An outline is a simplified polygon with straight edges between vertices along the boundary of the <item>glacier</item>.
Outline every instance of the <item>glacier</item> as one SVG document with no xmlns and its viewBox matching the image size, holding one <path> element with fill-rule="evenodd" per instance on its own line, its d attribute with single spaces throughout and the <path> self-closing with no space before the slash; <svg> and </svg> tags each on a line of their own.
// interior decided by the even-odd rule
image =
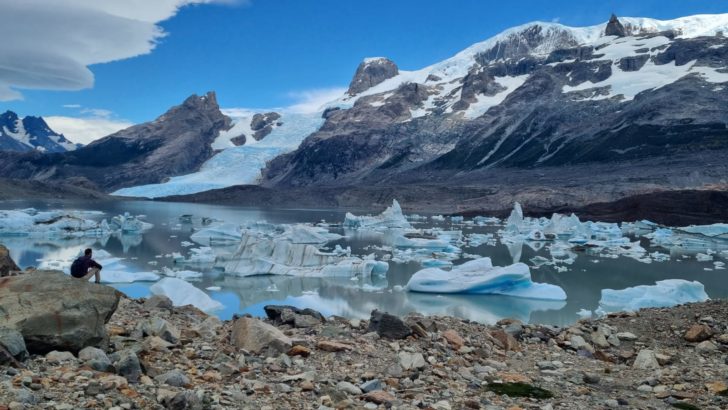
<svg viewBox="0 0 728 410">
<path fill-rule="evenodd" d="M 415 273 L 410 279 L 406 286 L 409 291 L 425 293 L 441 293 L 445 294 L 454 293 L 503 295 L 534 299 L 555 300 L 566 300 L 566 294 L 561 287 L 549 284 L 532 282 L 528 265 L 518 263 L 504 267 L 494 267 L 490 258 L 484 257 L 467 262 L 461 265 L 455 266 L 449 272 L 438 268 L 426 268 Z"/>
<path fill-rule="evenodd" d="M 282 125 L 274 128 L 270 134 L 260 141 L 256 141 L 251 134 L 246 134 L 247 138 L 245 145 L 235 147 L 231 144 L 205 162 L 197 172 L 170 178 L 168 182 L 123 188 L 112 193 L 112 195 L 134 197 L 156 198 L 165 196 L 190 194 L 237 185 L 257 184 L 261 177 L 261 171 L 269 161 L 278 156 L 295 150 L 306 137 L 320 128 L 324 121 L 321 115 L 321 111 L 313 113 L 297 113 L 282 111 Z M 249 120 L 249 116 L 236 119 L 239 123 Z M 225 145 L 224 142 L 216 141 L 216 146 Z"/>
<path fill-rule="evenodd" d="M 699 281 L 690 281 L 679 279 L 670 279 L 655 282 L 655 285 L 644 285 L 626 288 L 621 290 L 605 289 L 601 290 L 601 297 L 596 314 L 624 311 L 636 311 L 642 308 L 661 307 L 669 307 L 685 303 L 698 302 L 710 300 L 703 286 Z"/>
<path fill-rule="evenodd" d="M 154 294 L 167 296 L 172 302 L 174 306 L 192 305 L 205 312 L 209 312 L 222 309 L 223 305 L 219 302 L 214 300 L 204 292 L 188 282 L 178 278 L 172 277 L 166 277 L 151 286 L 150 291 Z"/>
</svg>

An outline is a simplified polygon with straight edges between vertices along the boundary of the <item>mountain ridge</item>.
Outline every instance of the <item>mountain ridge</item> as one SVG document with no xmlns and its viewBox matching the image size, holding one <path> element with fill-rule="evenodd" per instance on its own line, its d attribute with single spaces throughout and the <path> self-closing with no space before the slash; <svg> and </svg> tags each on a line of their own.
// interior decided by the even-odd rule
<svg viewBox="0 0 728 410">
<path fill-rule="evenodd" d="M 8 110 L 4 113 L 0 114 L 0 151 L 7 151 L 26 152 L 36 150 L 43 152 L 60 152 L 73 151 L 81 145 L 75 144 L 66 139 L 64 135 L 56 132 L 52 130 L 42 117 L 28 116 L 21 118 L 13 111 Z"/>
</svg>

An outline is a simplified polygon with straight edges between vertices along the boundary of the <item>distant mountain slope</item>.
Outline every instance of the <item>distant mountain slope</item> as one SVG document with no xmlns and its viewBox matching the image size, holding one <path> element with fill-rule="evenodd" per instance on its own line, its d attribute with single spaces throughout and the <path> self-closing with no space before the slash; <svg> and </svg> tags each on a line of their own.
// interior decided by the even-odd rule
<svg viewBox="0 0 728 410">
<path fill-rule="evenodd" d="M 67 140 L 64 136 L 53 131 L 44 120 L 42 117 L 27 116 L 21 119 L 17 114 L 11 111 L 7 111 L 0 115 L 0 151 L 10 151 L 27 152 L 35 150 L 42 152 L 64 152 L 74 150 L 79 146 Z"/>
<path fill-rule="evenodd" d="M 103 190 L 110 191 L 126 186 L 159 182 L 171 176 L 192 172 L 213 155 L 212 143 L 220 132 L 230 127 L 230 119 L 221 113 L 214 92 L 203 96 L 192 95 L 180 105 L 172 108 L 154 121 L 133 126 L 93 142 L 72 152 L 49 154 L 34 152 L 25 154 L 9 153 L 0 153 L 0 175 L 9 178 L 48 180 L 61 180 L 73 177 L 85 177 Z"/>
<path fill-rule="evenodd" d="M 264 186 L 290 186 L 435 182 L 493 167 L 532 168 L 594 162 L 630 161 L 645 158 L 728 148 L 728 37 L 728 14 L 694 16 L 668 21 L 639 18 L 611 18 L 609 23 L 585 28 L 573 28 L 553 23 L 534 23 L 516 27 L 470 47 L 451 58 L 417 71 L 402 71 L 386 58 L 367 59 L 360 65 L 348 91 L 325 112 L 326 123 L 295 150 L 270 162 L 264 172 Z"/>
</svg>

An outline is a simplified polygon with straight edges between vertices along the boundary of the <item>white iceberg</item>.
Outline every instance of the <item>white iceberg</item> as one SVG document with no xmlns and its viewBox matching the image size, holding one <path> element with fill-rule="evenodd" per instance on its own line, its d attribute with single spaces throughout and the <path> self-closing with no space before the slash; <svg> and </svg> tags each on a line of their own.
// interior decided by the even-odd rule
<svg viewBox="0 0 728 410">
<path fill-rule="evenodd" d="M 692 226 L 677 228 L 678 229 L 685 232 L 692 233 L 701 234 L 710 237 L 718 237 L 728 239 L 728 224 L 724 223 L 716 223 L 718 224 L 706 225 Z"/>
<path fill-rule="evenodd" d="M 191 235 L 191 240 L 201 245 L 211 246 L 212 245 L 226 245 L 239 242 L 242 237 L 242 230 L 239 224 L 224 223 L 212 226 L 199 230 Z"/>
<path fill-rule="evenodd" d="M 352 256 L 350 248 L 344 249 L 337 245 L 332 252 L 326 252 L 319 249 L 315 244 L 294 243 L 288 234 L 272 235 L 256 232 L 246 232 L 243 237 L 237 251 L 229 259 L 223 263 L 224 271 L 229 274 L 240 276 L 248 276 L 270 274 L 279 275 L 325 277 L 338 276 L 336 277 L 367 276 L 386 273 L 389 265 L 385 262 L 377 261 L 372 258 L 364 259 Z"/>
<path fill-rule="evenodd" d="M 205 312 L 208 312 L 221 309 L 224 306 L 219 302 L 214 300 L 204 292 L 188 282 L 177 278 L 167 277 L 154 284 L 150 287 L 150 291 L 154 294 L 167 296 L 172 302 L 174 306 L 192 305 Z"/>
<path fill-rule="evenodd" d="M 668 280 L 657 281 L 655 285 L 642 285 L 619 290 L 605 289 L 601 290 L 598 313 L 605 313 L 623 311 L 636 311 L 642 308 L 659 307 L 669 307 L 685 303 L 705 301 L 709 299 L 702 283 L 695 281 L 688 281 L 680 279 L 670 279 Z"/>
<path fill-rule="evenodd" d="M 114 216 L 108 224 L 112 230 L 119 231 L 123 233 L 140 233 L 153 228 L 153 225 L 142 220 L 142 216 L 134 216 L 127 212 L 123 213 L 125 214 Z"/>
<path fill-rule="evenodd" d="M 331 233 L 325 227 L 318 227 L 301 224 L 296 224 L 292 225 L 286 225 L 284 234 L 288 236 L 293 244 L 323 244 L 335 240 L 341 239 L 343 237 L 337 234 Z"/>
<path fill-rule="evenodd" d="M 180 253 L 173 253 L 172 257 L 175 263 L 181 265 L 210 265 L 215 263 L 217 257 L 212 248 L 210 247 L 201 247 L 199 248 L 189 248 L 190 254 L 188 258 L 184 258 Z"/>
<path fill-rule="evenodd" d="M 0 211 L 0 236 L 40 236 L 64 238 L 87 236 L 99 236 L 110 233 L 109 228 L 89 219 L 85 219 L 82 212 L 70 211 L 51 211 L 39 212 L 34 209 L 10 210 Z"/>
<path fill-rule="evenodd" d="M 204 276 L 201 272 L 189 270 L 173 270 L 166 267 L 163 267 L 162 271 L 163 275 L 169 277 L 173 277 L 185 280 L 192 280 L 201 278 Z"/>
<path fill-rule="evenodd" d="M 494 267 L 490 258 L 485 257 L 467 262 L 461 265 L 455 266 L 450 272 L 437 268 L 429 268 L 418 271 L 410 279 L 407 285 L 407 289 L 413 292 L 436 293 L 458 293 L 503 295 L 546 300 L 566 300 L 566 294 L 563 289 L 555 285 L 533 282 L 527 265 L 519 263 L 504 267 Z"/>
<path fill-rule="evenodd" d="M 374 216 L 367 215 L 363 216 L 357 216 L 347 212 L 345 216 L 344 227 L 358 229 L 390 229 L 394 228 L 405 229 L 411 229 L 412 226 L 403 214 L 399 203 L 394 199 L 392 205 L 385 209 L 381 214 Z"/>
</svg>

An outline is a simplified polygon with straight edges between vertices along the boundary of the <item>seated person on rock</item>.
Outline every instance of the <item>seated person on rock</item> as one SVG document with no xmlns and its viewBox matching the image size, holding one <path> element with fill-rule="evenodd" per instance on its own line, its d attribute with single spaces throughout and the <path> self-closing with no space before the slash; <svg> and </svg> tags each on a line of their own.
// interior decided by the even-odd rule
<svg viewBox="0 0 728 410">
<path fill-rule="evenodd" d="M 75 278 L 87 280 L 92 276 L 95 276 L 95 283 L 100 283 L 100 272 L 103 266 L 92 259 L 92 249 L 86 249 L 83 256 L 81 256 L 74 261 L 71 267 L 71 275 Z"/>
</svg>

